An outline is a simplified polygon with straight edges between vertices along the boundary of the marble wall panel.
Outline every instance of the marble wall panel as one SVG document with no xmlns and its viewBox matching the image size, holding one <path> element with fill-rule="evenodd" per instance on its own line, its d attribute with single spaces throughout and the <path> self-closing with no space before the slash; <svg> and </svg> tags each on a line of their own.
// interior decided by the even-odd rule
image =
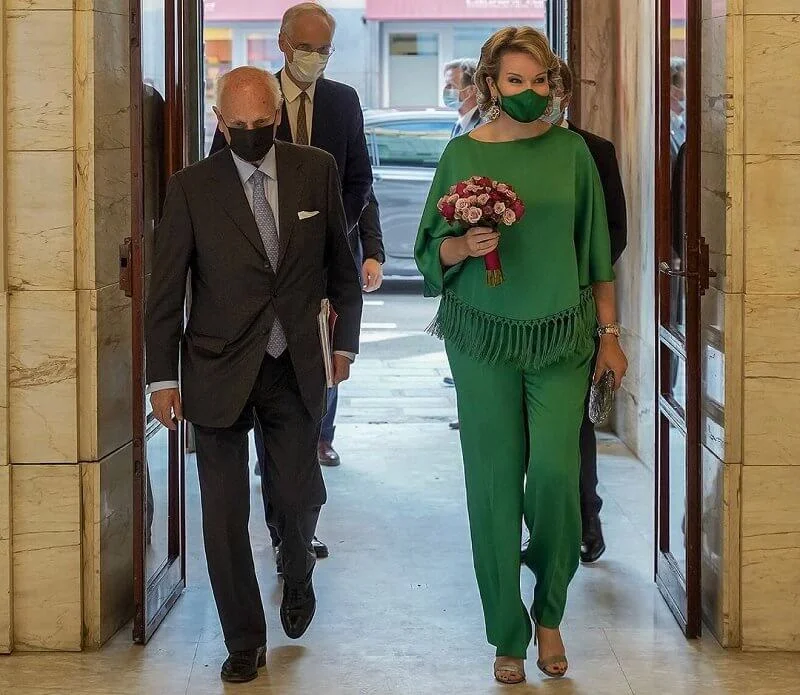
<svg viewBox="0 0 800 695">
<path fill-rule="evenodd" d="M 77 461 L 76 294 L 68 291 L 26 291 L 9 294 L 9 403 L 10 457 L 11 463 L 73 463 Z"/>
<path fill-rule="evenodd" d="M 12 645 L 12 568 L 11 545 L 11 494 L 10 485 L 11 467 L 3 464 L 0 468 L 0 653 L 7 653 L 11 651 Z"/>
<path fill-rule="evenodd" d="M 114 284 L 99 290 L 81 290 L 78 294 L 80 337 L 79 351 L 80 435 L 80 461 L 98 461 L 132 440 L 131 389 L 131 302 Z"/>
<path fill-rule="evenodd" d="M 87 11 L 92 10 L 99 12 L 128 16 L 129 6 L 127 0 L 74 0 L 76 10 Z"/>
<path fill-rule="evenodd" d="M 703 492 L 701 528 L 701 559 L 702 605 L 704 619 L 719 642 L 726 647 L 738 646 L 740 639 L 740 612 L 739 597 L 740 559 L 740 486 L 741 466 L 737 464 L 725 464 L 704 446 L 701 451 Z"/>
<path fill-rule="evenodd" d="M 796 466 L 742 466 L 742 574 L 741 593 L 742 613 L 742 645 L 743 649 L 800 651 L 800 632 L 796 629 L 800 621 L 800 517 L 797 513 L 797 501 L 800 497 L 800 480 Z"/>
<path fill-rule="evenodd" d="M 19 290 L 38 289 L 73 290 L 75 283 L 73 201 L 74 193 L 73 152 L 30 152 L 12 152 L 7 155 L 6 238 L 7 242 L 6 261 L 9 288 Z"/>
<path fill-rule="evenodd" d="M 81 496 L 79 468 L 77 464 L 67 465 L 22 465 L 13 467 L 12 485 L 13 531 L 13 578 L 14 641 L 16 650 L 80 650 L 82 638 L 81 589 Z"/>
<path fill-rule="evenodd" d="M 100 462 L 81 464 L 81 473 L 84 502 L 84 607 L 85 647 L 100 647 L 123 625 L 129 620 L 133 612 L 133 578 L 132 555 L 133 530 L 132 487 L 132 445 L 128 444 Z"/>
<path fill-rule="evenodd" d="M 701 68 L 702 74 L 701 129 L 702 133 L 701 144 L 704 152 L 711 152 L 722 155 L 726 153 L 727 117 L 727 108 L 729 101 L 726 96 L 729 91 L 727 64 L 727 50 L 728 24 L 727 17 L 723 16 L 702 20 L 702 41 Z"/>
<path fill-rule="evenodd" d="M 93 96 L 95 145 L 99 150 L 107 149 L 130 148 L 130 116 L 129 21 L 126 2 L 124 13 L 95 12 L 92 39 L 94 54 Z M 123 169 L 129 171 L 129 159 Z"/>
<path fill-rule="evenodd" d="M 747 253 L 746 259 L 747 293 L 771 293 L 800 294 L 800 247 L 797 228 L 798 206 L 797 190 L 800 185 L 800 156 L 746 156 L 745 163 L 745 177 L 744 218 Z M 800 104 L 800 92 L 797 99 Z"/>
<path fill-rule="evenodd" d="M 770 15 L 759 14 L 744 17 L 744 57 L 746 64 L 744 94 L 746 153 L 751 154 L 800 154 L 800 110 L 785 105 L 800 103 L 800 82 L 797 78 L 797 67 L 800 63 L 800 42 L 797 37 L 800 32 L 800 15 Z M 800 8 L 795 7 L 794 12 L 800 14 Z"/>
<path fill-rule="evenodd" d="M 790 15 L 800 12 L 797 0 L 736 0 L 736 2 L 742 4 L 742 12 L 746 15 L 760 15 L 781 14 Z"/>
<path fill-rule="evenodd" d="M 6 10 L 6 65 L 7 85 L 6 120 L 7 146 L 9 150 L 70 150 L 74 147 L 73 122 L 73 24 L 71 11 L 44 9 L 40 10 Z M 48 194 L 45 188 L 37 195 L 41 199 Z"/>
</svg>

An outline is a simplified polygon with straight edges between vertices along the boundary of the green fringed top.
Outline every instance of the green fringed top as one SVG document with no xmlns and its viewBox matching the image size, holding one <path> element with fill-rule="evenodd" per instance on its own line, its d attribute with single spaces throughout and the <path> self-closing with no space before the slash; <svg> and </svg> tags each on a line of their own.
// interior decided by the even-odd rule
<svg viewBox="0 0 800 695">
<path fill-rule="evenodd" d="M 539 137 L 500 143 L 480 142 L 465 134 L 451 141 L 443 153 L 428 196 L 415 245 L 416 262 L 425 280 L 425 296 L 443 296 L 430 332 L 477 359 L 490 363 L 504 362 L 535 370 L 564 359 L 591 345 L 596 321 L 591 285 L 614 280 L 604 196 L 596 167 L 582 138 L 565 128 L 553 127 Z M 465 230 L 447 223 L 437 209 L 437 202 L 450 186 L 477 174 L 512 185 L 525 206 L 525 214 L 518 223 L 501 229 L 500 253 L 504 282 L 496 287 L 488 286 L 483 258 L 472 258 L 444 270 L 438 252 L 444 239 L 462 234 Z"/>
</svg>

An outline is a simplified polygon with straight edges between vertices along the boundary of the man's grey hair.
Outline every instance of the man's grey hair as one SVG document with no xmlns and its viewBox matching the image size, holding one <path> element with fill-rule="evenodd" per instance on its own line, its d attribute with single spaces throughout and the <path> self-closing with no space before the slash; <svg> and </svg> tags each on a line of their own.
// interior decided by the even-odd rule
<svg viewBox="0 0 800 695">
<path fill-rule="evenodd" d="M 449 61 L 444 67 L 444 72 L 451 70 L 461 70 L 461 87 L 464 88 L 474 85 L 475 81 L 475 75 L 478 65 L 478 60 L 471 58 L 463 58 Z"/>
<path fill-rule="evenodd" d="M 335 33 L 336 26 L 336 22 L 333 16 L 320 4 L 316 2 L 302 2 L 287 9 L 283 15 L 280 31 L 283 33 L 291 34 L 294 23 L 303 16 L 309 14 L 315 14 L 324 18 L 330 26 L 331 34 Z"/>
<path fill-rule="evenodd" d="M 244 80 L 257 82 L 261 82 L 272 98 L 276 110 L 282 107 L 283 101 L 283 97 L 279 81 L 272 73 L 257 67 L 251 66 L 241 66 L 221 75 L 217 80 L 216 87 L 216 105 L 220 108 L 223 101 L 225 91 L 229 82 L 240 82 Z"/>
</svg>

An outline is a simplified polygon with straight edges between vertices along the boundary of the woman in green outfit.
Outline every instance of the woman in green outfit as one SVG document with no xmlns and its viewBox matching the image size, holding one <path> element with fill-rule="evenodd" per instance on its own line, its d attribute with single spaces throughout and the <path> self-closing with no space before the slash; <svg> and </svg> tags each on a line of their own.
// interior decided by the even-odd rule
<svg viewBox="0 0 800 695">
<path fill-rule="evenodd" d="M 601 183 L 589 152 L 580 136 L 544 121 L 554 104 L 550 96 L 557 83 L 558 61 L 544 36 L 530 27 L 509 27 L 494 34 L 483 47 L 476 82 L 489 123 L 451 141 L 443 154 L 430 191 L 416 243 L 416 260 L 425 280 L 426 296 L 443 295 L 432 332 L 443 338 L 456 385 L 474 563 L 483 606 L 488 640 L 496 647 L 495 678 L 506 684 L 525 680 L 524 661 L 532 635 L 538 638 L 540 667 L 548 676 L 563 677 L 568 665 L 559 630 L 565 607 L 567 588 L 578 566 L 581 537 L 579 498 L 579 435 L 596 332 L 602 336 L 595 377 L 612 370 L 618 387 L 628 365 L 619 344 L 609 237 Z M 477 174 L 512 186 L 525 206 L 525 215 L 501 234 L 489 228 L 474 227 L 465 232 L 445 222 L 436 204 L 452 185 Z M 524 562 L 536 575 L 536 586 L 530 615 L 520 593 L 520 543 L 523 518 L 532 536 Z M 495 287 L 487 285 L 483 256 L 498 248 L 506 281 Z"/>
</svg>

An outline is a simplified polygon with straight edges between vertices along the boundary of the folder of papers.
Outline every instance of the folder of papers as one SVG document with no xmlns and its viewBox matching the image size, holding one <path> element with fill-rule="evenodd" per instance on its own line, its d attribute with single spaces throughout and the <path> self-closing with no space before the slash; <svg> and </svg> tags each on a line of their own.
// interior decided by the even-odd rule
<svg viewBox="0 0 800 695">
<path fill-rule="evenodd" d="M 320 338 L 327 385 L 330 389 L 334 385 L 333 352 L 332 348 L 334 331 L 337 315 L 335 311 L 332 307 L 328 298 L 322 300 L 321 305 L 321 310 L 318 316 L 318 326 Z"/>
</svg>

